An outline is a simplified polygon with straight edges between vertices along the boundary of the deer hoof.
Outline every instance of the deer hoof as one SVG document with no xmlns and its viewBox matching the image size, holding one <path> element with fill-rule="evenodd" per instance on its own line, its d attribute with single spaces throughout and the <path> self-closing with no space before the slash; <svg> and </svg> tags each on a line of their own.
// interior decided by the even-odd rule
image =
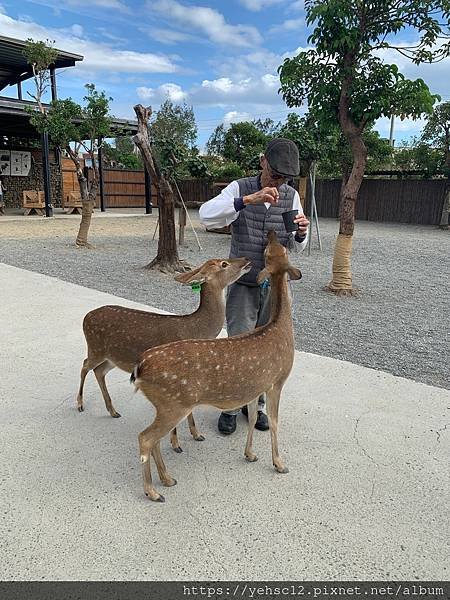
<svg viewBox="0 0 450 600">
<path fill-rule="evenodd" d="M 84 412 L 84 408 L 81 404 L 79 407 L 78 405 L 78 412 Z"/>
<path fill-rule="evenodd" d="M 150 494 L 146 492 L 145 494 L 151 501 L 163 503 L 165 502 L 165 498 L 164 496 L 160 494 L 156 494 L 155 496 L 151 495 Z"/>
<path fill-rule="evenodd" d="M 251 455 L 246 455 L 245 457 L 248 462 L 256 462 L 258 459 L 257 455 L 253 454 Z"/>
<path fill-rule="evenodd" d="M 205 437 L 201 434 L 200 434 L 195 437 L 194 436 L 194 440 L 200 442 L 205 441 Z"/>
<path fill-rule="evenodd" d="M 183 452 L 183 449 L 179 446 L 173 448 L 174 452 L 175 452 L 179 454 Z"/>
<path fill-rule="evenodd" d="M 289 472 L 289 469 L 286 467 L 281 467 L 274 465 L 277 472 L 281 474 L 285 474 Z"/>
<path fill-rule="evenodd" d="M 162 484 L 166 487 L 172 487 L 176 485 L 177 485 L 177 480 L 173 478 L 170 478 L 170 479 L 162 481 Z"/>
<path fill-rule="evenodd" d="M 121 414 L 120 414 L 116 412 L 110 415 L 114 418 L 120 418 L 121 416 Z"/>
</svg>

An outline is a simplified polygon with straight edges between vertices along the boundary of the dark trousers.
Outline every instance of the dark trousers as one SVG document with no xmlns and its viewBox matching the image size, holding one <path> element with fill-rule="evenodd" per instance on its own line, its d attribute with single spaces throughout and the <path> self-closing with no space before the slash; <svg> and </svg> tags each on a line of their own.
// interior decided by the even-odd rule
<svg viewBox="0 0 450 600">
<path fill-rule="evenodd" d="M 251 331 L 257 327 L 267 324 L 270 319 L 271 306 L 270 287 L 264 288 L 258 286 L 252 287 L 236 283 L 229 286 L 227 293 L 226 310 L 227 333 L 229 337 L 237 335 Z M 265 395 L 259 396 L 259 410 L 265 405 Z M 240 409 L 225 411 L 229 414 L 237 414 Z"/>
</svg>

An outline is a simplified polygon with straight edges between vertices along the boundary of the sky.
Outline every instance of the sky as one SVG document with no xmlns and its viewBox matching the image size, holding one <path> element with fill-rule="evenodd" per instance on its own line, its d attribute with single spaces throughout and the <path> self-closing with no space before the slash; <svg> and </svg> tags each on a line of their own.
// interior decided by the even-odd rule
<svg viewBox="0 0 450 600">
<path fill-rule="evenodd" d="M 140 102 L 155 109 L 168 97 L 175 103 L 187 103 L 193 106 L 198 128 L 198 144 L 202 148 L 216 126 L 223 123 L 227 126 L 232 122 L 269 117 L 275 121 L 284 120 L 289 110 L 278 93 L 279 83 L 277 68 L 285 59 L 308 47 L 308 37 L 303 0 L 218 0 L 214 2 L 199 0 L 51 0 L 0 0 L 0 35 L 22 39 L 50 39 L 60 49 L 83 55 L 85 59 L 74 67 L 56 72 L 59 97 L 71 97 L 80 102 L 84 93 L 83 84 L 91 82 L 112 97 L 111 110 L 115 117 L 134 118 L 133 105 Z M 415 66 L 395 51 L 386 51 L 386 59 L 397 64 L 404 75 L 413 79 L 420 77 L 428 84 L 432 92 L 440 94 L 443 100 L 450 100 L 450 58 L 434 65 Z M 419 133 L 424 122 L 396 119 L 394 137 L 397 143 Z M 383 118 L 375 126 L 383 137 L 389 137 L 389 121 Z M 409 44 L 415 40 L 413 32 L 401 32 L 397 40 Z M 0 93 L 16 97 L 15 86 Z"/>
</svg>

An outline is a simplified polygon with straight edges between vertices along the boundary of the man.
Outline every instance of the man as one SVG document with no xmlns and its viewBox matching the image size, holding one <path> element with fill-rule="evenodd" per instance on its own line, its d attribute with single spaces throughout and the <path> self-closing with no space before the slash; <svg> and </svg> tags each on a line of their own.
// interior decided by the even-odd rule
<svg viewBox="0 0 450 600">
<path fill-rule="evenodd" d="M 291 187 L 287 185 L 287 181 L 298 175 L 300 171 L 298 149 L 290 139 L 276 138 L 269 142 L 260 161 L 262 170 L 259 176 L 243 178 L 232 182 L 217 196 L 202 205 L 199 212 L 202 224 L 209 228 L 219 228 L 231 224 L 232 231 L 230 257 L 248 257 L 252 262 L 252 269 L 235 283 L 228 288 L 226 307 L 227 332 L 230 337 L 247 332 L 268 322 L 270 318 L 270 287 L 266 281 L 261 287 L 256 282 L 256 277 L 264 266 L 264 252 L 267 242 L 267 231 L 274 229 L 280 242 L 287 247 L 293 247 L 294 240 L 300 244 L 301 249 L 305 248 L 309 222 L 303 213 L 298 193 Z M 236 416 L 240 410 L 235 410 L 221 413 L 218 423 L 218 430 L 224 434 L 232 434 L 236 428 Z M 291 210 L 297 210 L 298 214 L 293 220 L 299 226 L 295 234 L 286 233 L 282 213 Z M 258 405 L 258 417 L 255 427 L 260 430 L 268 430 L 268 419 L 263 411 L 265 400 L 261 395 Z M 242 411 L 247 417 L 247 407 L 243 407 Z"/>
</svg>

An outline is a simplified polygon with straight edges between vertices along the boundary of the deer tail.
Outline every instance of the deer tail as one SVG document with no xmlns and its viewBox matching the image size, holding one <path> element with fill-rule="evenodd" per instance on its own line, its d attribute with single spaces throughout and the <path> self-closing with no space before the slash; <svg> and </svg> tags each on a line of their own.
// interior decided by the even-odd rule
<svg viewBox="0 0 450 600">
<path fill-rule="evenodd" d="M 135 385 L 135 394 L 139 389 L 139 388 L 140 363 L 137 363 L 134 368 L 130 376 L 130 383 Z"/>
</svg>

